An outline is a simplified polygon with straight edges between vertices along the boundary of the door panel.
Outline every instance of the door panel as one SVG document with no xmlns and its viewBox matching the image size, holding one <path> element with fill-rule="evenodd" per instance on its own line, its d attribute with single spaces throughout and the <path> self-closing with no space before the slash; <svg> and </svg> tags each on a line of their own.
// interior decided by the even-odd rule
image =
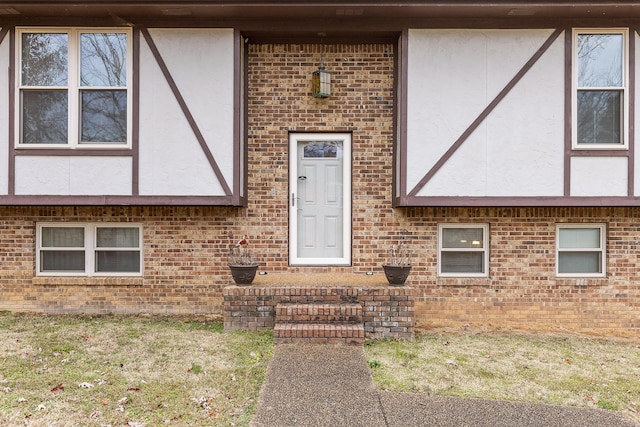
<svg viewBox="0 0 640 427">
<path fill-rule="evenodd" d="M 331 265 L 345 265 L 350 263 L 350 244 L 351 240 L 350 215 L 351 204 L 350 183 L 350 134 L 292 134 L 290 144 L 291 155 L 290 170 L 291 203 L 290 218 L 290 264 Z"/>
</svg>

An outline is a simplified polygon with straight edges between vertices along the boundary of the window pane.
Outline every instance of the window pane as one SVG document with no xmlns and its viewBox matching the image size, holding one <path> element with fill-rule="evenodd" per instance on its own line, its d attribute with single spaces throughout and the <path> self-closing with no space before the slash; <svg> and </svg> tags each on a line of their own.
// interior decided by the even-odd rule
<svg viewBox="0 0 640 427">
<path fill-rule="evenodd" d="M 442 231 L 443 240 L 442 245 L 443 248 L 483 248 L 483 228 L 443 228 Z"/>
<path fill-rule="evenodd" d="M 558 272 L 567 274 L 576 273 L 602 273 L 601 252 L 559 252 L 559 259 Z"/>
<path fill-rule="evenodd" d="M 68 112 L 67 91 L 57 91 L 45 90 L 43 91 L 22 91 L 22 143 L 27 144 L 68 144 L 68 125 L 67 116 Z"/>
<path fill-rule="evenodd" d="M 342 158 L 342 141 L 317 141 L 315 142 L 311 142 L 304 146 L 303 158 Z"/>
<path fill-rule="evenodd" d="M 22 86 L 66 86 L 68 79 L 68 34 L 36 33 L 22 33 L 22 57 L 21 61 L 22 79 Z"/>
<path fill-rule="evenodd" d="M 120 247 L 129 248 L 139 248 L 139 228 L 97 228 L 97 247 L 122 248 Z"/>
<path fill-rule="evenodd" d="M 84 248 L 84 228 L 80 227 L 42 227 L 41 231 L 42 247 L 49 248 L 72 248 L 70 247 L 80 248 Z"/>
<path fill-rule="evenodd" d="M 622 93 L 619 91 L 578 91 L 577 96 L 578 144 L 618 144 L 622 143 L 621 136 L 621 127 Z"/>
<path fill-rule="evenodd" d="M 85 33 L 80 35 L 81 63 L 81 86 L 100 86 L 119 87 L 126 86 L 126 61 L 127 35 L 120 33 Z"/>
<path fill-rule="evenodd" d="M 62 271 L 85 272 L 85 255 L 84 251 L 41 251 L 40 262 L 40 272 Z"/>
<path fill-rule="evenodd" d="M 582 34 L 578 36 L 578 85 L 581 87 L 621 87 L 623 84 L 623 68 L 622 64 L 623 42 L 623 34 Z"/>
<path fill-rule="evenodd" d="M 127 92 L 124 90 L 106 90 L 102 91 L 81 91 L 82 103 L 82 111 L 81 142 L 127 142 Z"/>
<path fill-rule="evenodd" d="M 600 248 L 601 245 L 600 240 L 600 228 L 561 228 L 559 231 L 559 246 L 561 249 L 582 248 Z"/>
<path fill-rule="evenodd" d="M 441 260 L 442 264 L 441 269 L 441 273 L 484 273 L 484 252 L 441 252 Z"/>
<path fill-rule="evenodd" d="M 140 272 L 140 251 L 96 251 L 96 272 Z"/>
</svg>

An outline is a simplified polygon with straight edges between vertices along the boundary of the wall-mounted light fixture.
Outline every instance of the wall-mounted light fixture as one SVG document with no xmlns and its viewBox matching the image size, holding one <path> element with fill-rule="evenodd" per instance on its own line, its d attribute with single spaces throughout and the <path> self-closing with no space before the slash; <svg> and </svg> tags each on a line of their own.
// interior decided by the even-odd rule
<svg viewBox="0 0 640 427">
<path fill-rule="evenodd" d="M 327 98 L 331 96 L 331 73 L 325 69 L 324 60 L 324 50 L 323 37 L 327 35 L 324 33 L 317 33 L 321 38 L 321 54 L 320 63 L 317 70 L 312 73 L 312 96 L 315 98 Z"/>
</svg>

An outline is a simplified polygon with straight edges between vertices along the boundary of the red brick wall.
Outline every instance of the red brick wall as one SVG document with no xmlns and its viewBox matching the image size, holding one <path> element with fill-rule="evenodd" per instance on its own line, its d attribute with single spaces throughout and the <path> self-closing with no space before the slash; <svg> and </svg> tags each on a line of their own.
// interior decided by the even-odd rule
<svg viewBox="0 0 640 427">
<path fill-rule="evenodd" d="M 333 97 L 321 100 L 310 97 L 310 76 L 320 60 L 320 45 L 249 45 L 249 173 L 249 208 L 199 207 L 0 207 L 0 309 L 57 312 L 132 312 L 222 314 L 222 288 L 231 281 L 226 264 L 226 251 L 233 238 L 247 233 L 264 271 L 271 272 L 338 272 L 362 274 L 370 270 L 379 275 L 388 245 L 404 228 L 410 232 L 414 269 L 407 283 L 416 288 L 416 315 L 419 327 L 464 327 L 510 328 L 640 336 L 640 302 L 638 262 L 640 236 L 639 211 L 633 208 L 431 208 L 392 209 L 391 202 L 393 123 L 393 45 L 330 45 L 324 47 L 326 68 L 333 72 Z M 288 267 L 288 137 L 289 131 L 352 132 L 353 150 L 352 173 L 353 193 L 353 267 Z M 35 278 L 35 226 L 38 221 L 64 221 L 132 221 L 144 223 L 145 275 L 140 278 Z M 476 279 L 437 278 L 437 224 L 441 222 L 478 222 L 490 224 L 491 250 L 490 278 Z M 607 223 L 607 277 L 600 279 L 559 279 L 555 277 L 555 224 L 559 222 L 598 222 Z"/>
<path fill-rule="evenodd" d="M 599 335 L 640 336 L 640 275 L 638 256 L 640 252 L 640 233 L 639 210 L 634 208 L 427 208 L 406 210 L 407 228 L 415 232 L 413 244 L 422 253 L 415 261 L 418 272 L 410 277 L 410 284 L 418 283 L 421 291 L 416 306 L 418 325 L 426 328 L 443 327 L 463 327 L 512 328 L 534 330 L 569 331 Z M 488 278 L 437 278 L 437 224 L 445 222 L 488 223 L 490 227 L 490 274 Z M 604 223 L 607 227 L 607 275 L 603 278 L 556 278 L 556 227 L 557 223 Z"/>
</svg>

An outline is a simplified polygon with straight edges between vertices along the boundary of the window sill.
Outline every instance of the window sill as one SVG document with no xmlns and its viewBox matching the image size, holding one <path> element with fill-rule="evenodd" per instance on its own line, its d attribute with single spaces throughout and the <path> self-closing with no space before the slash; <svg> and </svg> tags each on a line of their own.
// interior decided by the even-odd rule
<svg viewBox="0 0 640 427">
<path fill-rule="evenodd" d="M 49 286 L 144 286 L 144 278 L 142 277 L 123 276 L 117 277 L 78 277 L 46 276 L 32 278 L 32 285 Z"/>
</svg>

